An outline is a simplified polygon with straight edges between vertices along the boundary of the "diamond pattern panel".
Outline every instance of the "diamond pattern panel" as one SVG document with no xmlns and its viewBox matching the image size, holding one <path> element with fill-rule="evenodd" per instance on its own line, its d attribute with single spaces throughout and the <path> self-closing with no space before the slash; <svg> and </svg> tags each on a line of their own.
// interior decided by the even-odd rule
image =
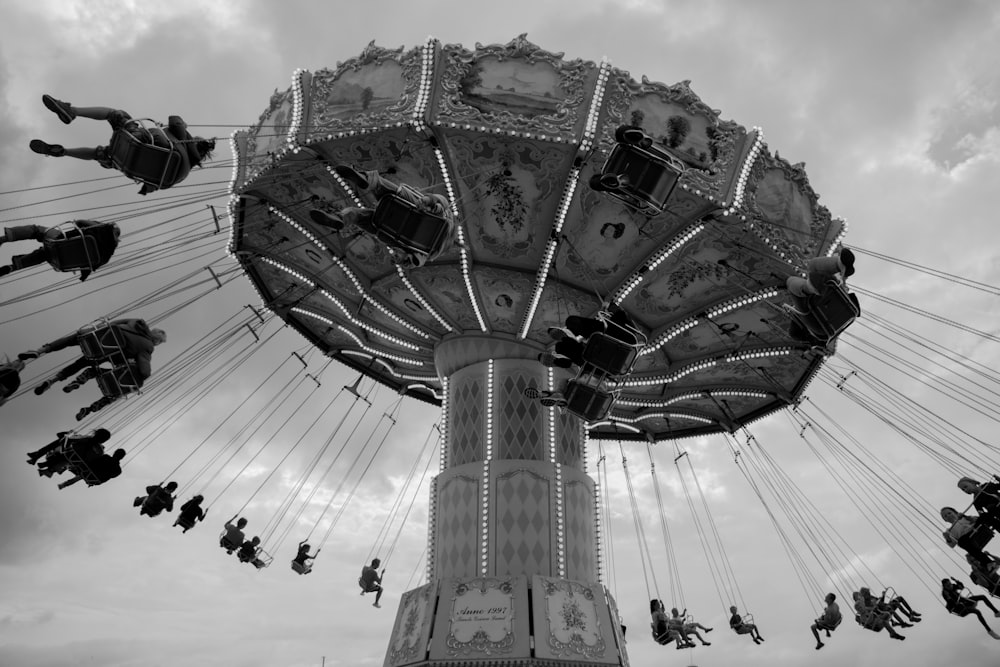
<svg viewBox="0 0 1000 667">
<path fill-rule="evenodd" d="M 529 575 L 550 573 L 552 568 L 552 520 L 550 505 L 550 480 L 527 470 L 517 470 L 497 477 L 494 489 L 495 493 L 494 556 L 497 576 L 524 574 Z"/>
<path fill-rule="evenodd" d="M 572 469 L 583 470 L 584 462 L 582 458 L 582 425 L 579 419 L 565 412 L 560 417 L 557 423 L 557 439 L 559 462 Z"/>
<path fill-rule="evenodd" d="M 438 577 L 462 577 L 475 576 L 477 569 L 478 543 L 479 479 L 462 475 L 453 477 L 440 482 L 438 495 L 436 554 L 435 563 Z"/>
<path fill-rule="evenodd" d="M 537 401 L 526 398 L 523 393 L 525 388 L 536 384 L 531 376 L 513 368 L 510 373 L 503 376 L 498 384 L 495 395 L 497 416 L 497 441 L 494 446 L 495 458 L 508 459 L 544 460 L 543 417 L 541 404 Z"/>
<path fill-rule="evenodd" d="M 593 531 L 593 504 L 592 489 L 584 481 L 570 481 L 564 485 L 566 556 L 567 579 L 580 579 L 588 581 L 596 580 L 595 553 L 595 537 Z"/>
<path fill-rule="evenodd" d="M 452 467 L 484 459 L 483 453 L 484 429 L 484 379 L 473 373 L 455 376 L 452 381 L 452 394 L 450 404 L 450 423 L 448 427 L 451 444 L 451 454 L 450 463 Z"/>
</svg>

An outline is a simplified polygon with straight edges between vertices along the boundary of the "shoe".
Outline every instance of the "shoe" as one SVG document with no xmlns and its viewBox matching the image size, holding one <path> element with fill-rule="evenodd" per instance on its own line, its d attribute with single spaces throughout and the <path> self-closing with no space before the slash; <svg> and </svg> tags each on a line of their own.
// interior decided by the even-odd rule
<svg viewBox="0 0 1000 667">
<path fill-rule="evenodd" d="M 522 392 L 524 396 L 528 398 L 533 400 L 537 399 L 541 396 L 541 392 L 537 388 L 533 387 L 526 387 Z"/>
<path fill-rule="evenodd" d="M 381 608 L 381 606 L 378 602 L 374 602 L 376 603 L 373 603 L 373 607 L 377 608 Z"/>
<path fill-rule="evenodd" d="M 553 340 L 558 341 L 562 340 L 565 338 L 576 339 L 576 336 L 568 329 L 564 327 L 550 327 L 548 330 L 548 334 Z"/>
<path fill-rule="evenodd" d="M 319 225 L 332 228 L 335 232 L 343 229 L 344 223 L 340 215 L 327 213 L 319 209 L 312 209 L 309 214 L 311 220 L 315 223 Z"/>
<path fill-rule="evenodd" d="M 29 142 L 29 148 L 36 153 L 53 157 L 61 157 L 65 155 L 65 150 L 63 146 L 58 144 L 49 144 L 40 140 L 34 139 Z"/>
<path fill-rule="evenodd" d="M 913 627 L 913 624 L 904 622 L 898 624 L 898 627 L 906 628 Z"/>
<path fill-rule="evenodd" d="M 76 114 L 69 103 L 60 101 L 46 94 L 42 96 L 42 100 L 45 107 L 57 115 L 62 122 L 69 125 L 75 118 Z"/>
<path fill-rule="evenodd" d="M 711 644 L 712 643 L 708 642 L 703 641 L 702 644 L 704 646 L 710 646 Z"/>
<path fill-rule="evenodd" d="M 712 628 L 706 628 L 704 631 L 707 633 L 712 631 L 714 629 Z"/>
<path fill-rule="evenodd" d="M 90 413 L 90 409 L 85 407 L 80 409 L 75 416 L 76 421 L 81 421 Z"/>
<path fill-rule="evenodd" d="M 337 175 L 361 189 L 367 189 L 369 185 L 367 177 L 350 166 L 344 165 L 339 165 L 333 169 Z"/>
<path fill-rule="evenodd" d="M 988 631 L 988 633 L 992 638 L 1000 640 L 1000 635 L 993 631 Z"/>
<path fill-rule="evenodd" d="M 0 277 L 10 274 L 13 270 L 13 267 L 9 265 L 0 266 Z M 0 240 L 0 243 L 2 243 L 2 240 Z"/>
<path fill-rule="evenodd" d="M 821 642 L 817 644 L 815 648 L 817 650 L 819 650 L 825 645 Z"/>
<path fill-rule="evenodd" d="M 995 612 L 994 616 L 1000 618 L 1000 611 L 996 612 Z"/>
<path fill-rule="evenodd" d="M 905 636 L 899 635 L 898 634 L 891 637 L 894 639 L 901 640 L 905 640 Z"/>
<path fill-rule="evenodd" d="M 39 396 L 46 392 L 50 388 L 52 387 L 56 380 L 48 379 L 43 381 L 38 385 L 34 389 L 34 393 Z"/>
<path fill-rule="evenodd" d="M 22 361 L 33 360 L 38 358 L 43 355 L 45 351 L 41 349 L 37 350 L 30 350 L 18 354 L 18 359 Z"/>
<path fill-rule="evenodd" d="M 760 640 L 754 639 L 753 638 L 754 643 L 759 645 L 761 642 Z"/>
<path fill-rule="evenodd" d="M 62 392 L 69 393 L 81 387 L 82 383 L 75 381 L 69 383 L 62 388 Z"/>
<path fill-rule="evenodd" d="M 143 504 L 144 499 L 143 497 L 136 497 L 133 502 L 133 507 L 138 507 Z"/>
<path fill-rule="evenodd" d="M 552 392 L 547 395 L 540 398 L 541 405 L 545 407 L 566 407 L 567 402 L 561 393 L 556 392 Z"/>
</svg>

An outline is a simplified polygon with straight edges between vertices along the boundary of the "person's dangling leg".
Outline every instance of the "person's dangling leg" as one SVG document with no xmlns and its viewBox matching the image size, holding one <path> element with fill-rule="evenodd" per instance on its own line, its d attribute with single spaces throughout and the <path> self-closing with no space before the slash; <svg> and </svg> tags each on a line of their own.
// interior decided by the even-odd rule
<svg viewBox="0 0 1000 667">
<path fill-rule="evenodd" d="M 972 608 L 969 613 L 974 614 L 981 624 L 992 637 L 996 638 L 998 636 L 992 629 L 988 624 L 982 614 L 978 609 Z"/>
<path fill-rule="evenodd" d="M 586 339 L 592 334 L 598 332 L 602 332 L 606 329 L 604 323 L 596 319 L 572 315 L 566 318 L 565 323 L 566 327 L 573 333 Z"/>
<path fill-rule="evenodd" d="M 18 358 L 23 361 L 35 359 L 47 353 L 61 350 L 77 344 L 78 340 L 78 336 L 77 332 L 73 332 L 48 343 L 44 344 L 39 348 L 34 350 L 30 350 L 18 354 Z M 73 373 L 77 372 L 83 368 L 81 367 L 73 371 Z"/>
<path fill-rule="evenodd" d="M 13 242 L 27 240 L 33 240 L 42 241 L 45 237 L 48 228 L 37 225 L 19 225 L 21 226 L 8 227 L 4 229 L 4 233 L 0 238 L 0 244 L 7 242 Z"/>
<path fill-rule="evenodd" d="M 45 248 L 38 248 L 30 253 L 23 255 L 16 255 L 12 256 L 11 261 L 12 271 L 20 270 L 45 263 L 48 258 L 48 254 Z"/>
<path fill-rule="evenodd" d="M 99 121 L 108 120 L 116 113 L 124 113 L 119 110 L 107 107 L 75 107 L 68 105 L 74 116 L 91 119 Z"/>
<path fill-rule="evenodd" d="M 91 161 L 98 161 L 100 160 L 97 148 L 89 147 L 80 147 L 76 148 L 64 148 L 64 155 L 70 157 L 82 160 Z"/>
<path fill-rule="evenodd" d="M 972 595 L 966 598 L 973 602 L 981 603 L 988 607 L 996 616 L 1000 616 L 1000 612 L 997 608 L 986 596 L 980 595 Z"/>
<path fill-rule="evenodd" d="M 374 211 L 368 208 L 346 207 L 340 212 L 340 216 L 345 223 L 354 225 L 366 232 L 372 234 L 377 234 L 377 228 L 373 225 Z"/>
<path fill-rule="evenodd" d="M 584 347 L 583 344 L 574 339 L 566 337 L 556 342 L 554 349 L 556 353 L 569 359 L 572 364 L 583 365 L 584 361 L 583 356 Z"/>
<path fill-rule="evenodd" d="M 37 450 L 27 454 L 30 464 L 34 465 L 37 460 L 57 450 L 61 446 L 63 441 L 61 437 L 57 439 Z"/>
</svg>

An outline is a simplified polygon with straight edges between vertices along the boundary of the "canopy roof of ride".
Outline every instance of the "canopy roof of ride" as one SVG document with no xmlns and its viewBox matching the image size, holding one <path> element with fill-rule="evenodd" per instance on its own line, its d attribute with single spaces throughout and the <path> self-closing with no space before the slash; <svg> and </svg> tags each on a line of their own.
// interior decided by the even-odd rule
<svg viewBox="0 0 1000 667">
<path fill-rule="evenodd" d="M 746 130 L 703 103 L 684 82 L 670 85 L 635 79 L 604 61 L 564 60 L 561 54 L 544 51 L 521 36 L 504 45 L 444 45 L 433 39 L 416 48 L 390 50 L 370 45 L 358 57 L 314 73 L 297 70 L 287 91 L 276 92 L 255 127 L 235 133 L 231 247 L 267 307 L 330 356 L 406 394 L 439 404 L 443 389 L 433 361 L 438 341 L 469 334 L 524 342 L 542 351 L 550 341 L 546 330 L 573 314 L 595 316 L 603 300 L 614 299 L 649 338 L 607 421 L 590 425 L 593 435 L 660 440 L 733 430 L 795 401 L 824 360 L 787 335 L 789 320 L 779 307 L 786 277 L 799 272 L 809 258 L 834 252 L 846 229 L 818 200 L 802 169 L 769 152 L 760 129 Z M 396 267 L 386 245 L 349 227 L 338 234 L 314 224 L 308 216 L 316 197 L 337 207 L 372 205 L 332 171 L 338 163 L 377 170 L 390 179 L 449 196 L 460 223 L 459 244 L 434 262 L 410 272 Z M 640 126 L 686 166 L 662 213 L 650 216 L 586 186 L 615 145 L 614 130 L 625 123 Z"/>
</svg>

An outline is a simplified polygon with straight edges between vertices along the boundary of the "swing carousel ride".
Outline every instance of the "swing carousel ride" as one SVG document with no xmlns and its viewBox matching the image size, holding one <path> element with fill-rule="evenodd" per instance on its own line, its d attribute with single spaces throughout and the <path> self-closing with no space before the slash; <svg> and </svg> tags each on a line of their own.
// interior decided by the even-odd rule
<svg viewBox="0 0 1000 667">
<path fill-rule="evenodd" d="M 275 92 L 256 123 L 231 134 L 228 258 L 201 266 L 219 248 L 224 216 L 211 206 L 211 219 L 134 222 L 126 230 L 134 241 L 101 272 L 148 294 L 117 306 L 104 319 L 143 315 L 153 324 L 200 305 L 205 295 L 247 278 L 264 306 L 242 308 L 162 365 L 140 390 L 100 387 L 111 407 L 79 425 L 107 428 L 132 461 L 186 419 L 215 424 L 201 405 L 236 372 L 288 328 L 305 340 L 288 358 L 298 374 L 278 390 L 286 363 L 273 370 L 161 479 L 182 481 L 175 498 L 195 496 L 209 505 L 254 477 L 243 473 L 292 439 L 237 515 L 313 442 L 322 441 L 257 539 L 241 545 L 224 533 L 219 544 L 260 569 L 268 568 L 285 539 L 315 518 L 291 568 L 307 575 L 388 439 L 404 397 L 437 407 L 441 417 L 417 454 L 368 559 L 392 555 L 438 445 L 436 477 L 430 478 L 425 573 L 400 599 L 383 664 L 390 667 L 448 664 L 628 665 L 617 598 L 606 444 L 618 442 L 649 601 L 661 598 L 655 572 L 666 562 L 669 601 L 686 605 L 653 457 L 671 453 L 725 614 L 738 603 L 753 641 L 759 638 L 684 442 L 723 440 L 773 523 L 811 605 L 836 588 L 846 613 L 852 591 L 876 585 L 889 589 L 750 430 L 767 416 L 781 414 L 878 534 L 923 582 L 967 567 L 963 559 L 942 549 L 937 507 L 913 493 L 895 468 L 861 443 L 806 392 L 818 384 L 877 417 L 951 475 L 987 478 L 999 467 L 998 449 L 952 425 L 901 388 L 924 387 L 976 414 L 997 413 L 990 388 L 997 373 L 866 307 L 870 304 L 906 309 L 909 315 L 945 320 L 858 286 L 866 314 L 840 279 L 801 309 L 789 297 L 789 277 L 812 277 L 814 262 L 842 261 L 847 224 L 820 205 L 801 164 L 791 164 L 768 147 L 762 130 L 723 119 L 684 82 L 665 86 L 602 62 L 572 60 L 542 49 L 521 36 L 506 44 L 465 46 L 430 39 L 414 49 L 369 47 L 331 69 L 294 72 L 289 88 Z M 667 557 L 655 559 L 650 552 L 624 452 L 647 452 Z M 106 214 L 114 222 L 195 206 L 218 201 L 220 187 L 155 193 L 155 203 Z M 322 373 L 334 360 L 358 375 L 322 407 L 310 402 L 331 393 Z M 846 357 L 860 349 L 906 382 L 882 381 Z M 888 261 L 976 289 L 989 287 L 855 247 L 869 259 Z M 374 428 L 364 422 L 379 388 L 398 398 Z M 11 309 L 76 281 L 69 280 L 1 303 Z M 327 486 L 336 487 L 318 518 L 309 509 Z M 15 399 L 39 387 L 33 365 Z M 364 439 L 347 469 L 341 458 L 357 435 Z M 197 511 L 173 525 L 197 531 Z M 930 383 L 924 371 L 933 366 L 941 377 L 956 378 Z M 3 324 L 40 313 L 11 311 Z"/>
<path fill-rule="evenodd" d="M 812 258 L 834 253 L 846 229 L 818 201 L 801 168 L 769 153 L 762 132 L 723 120 L 684 83 L 669 86 L 636 79 L 606 62 L 570 61 L 520 38 L 504 45 L 469 48 L 429 40 L 419 48 L 389 50 L 370 45 L 359 57 L 315 73 L 296 71 L 289 89 L 275 93 L 255 127 L 235 133 L 231 249 L 268 308 L 328 356 L 406 395 L 442 407 L 442 469 L 433 486 L 428 570 L 433 582 L 404 594 L 386 665 L 464 658 L 469 665 L 498 654 L 529 659 L 528 636 L 537 637 L 533 653 L 548 664 L 624 663 L 617 611 L 597 576 L 597 494 L 583 467 L 586 438 L 660 441 L 734 430 L 793 403 L 824 362 L 825 355 L 788 337 L 789 317 L 778 306 L 780 289 Z M 382 208 L 337 168 L 345 165 L 446 197 L 458 226 L 454 246 L 419 269 L 404 269 L 383 237 L 315 223 L 313 210 Z M 629 348 L 589 345 L 579 375 L 538 361 L 569 316 L 595 318 L 612 303 L 627 313 L 636 335 Z M 609 193 L 596 186 L 602 176 L 624 176 L 631 187 Z M 565 393 L 566 406 L 547 406 L 534 400 L 536 391 Z M 424 233 L 418 218 L 396 226 L 410 240 Z M 641 131 L 630 144 L 618 128 Z"/>
</svg>

